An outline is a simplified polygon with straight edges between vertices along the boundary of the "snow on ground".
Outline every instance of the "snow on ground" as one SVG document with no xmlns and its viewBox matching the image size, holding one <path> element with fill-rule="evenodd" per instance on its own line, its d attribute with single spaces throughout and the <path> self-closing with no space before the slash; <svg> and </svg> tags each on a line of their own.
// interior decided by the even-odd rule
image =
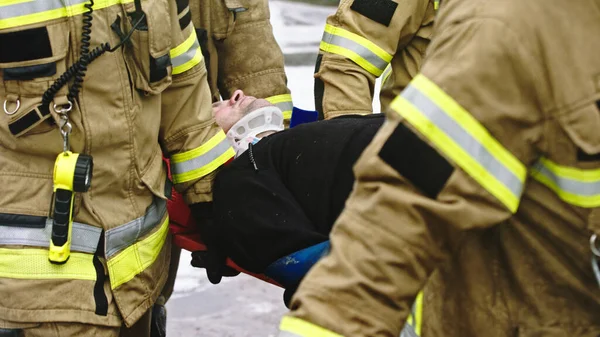
<svg viewBox="0 0 600 337">
<path fill-rule="evenodd" d="M 213 285 L 207 280 L 204 270 L 190 266 L 191 254 L 183 251 L 181 258 L 174 293 L 167 305 L 168 315 L 167 331 L 169 337 L 183 336 L 188 337 L 275 337 L 277 330 L 278 322 L 287 310 L 283 304 L 283 290 L 277 287 L 243 274 L 233 278 L 226 278 L 218 285 Z M 313 90 L 313 80 L 314 64 L 327 15 L 334 12 L 335 8 L 271 0 L 271 21 L 274 28 L 274 34 L 286 57 L 286 71 L 295 106 L 304 109 L 314 109 Z M 379 111 L 379 103 L 377 98 L 374 103 L 374 111 Z"/>
</svg>

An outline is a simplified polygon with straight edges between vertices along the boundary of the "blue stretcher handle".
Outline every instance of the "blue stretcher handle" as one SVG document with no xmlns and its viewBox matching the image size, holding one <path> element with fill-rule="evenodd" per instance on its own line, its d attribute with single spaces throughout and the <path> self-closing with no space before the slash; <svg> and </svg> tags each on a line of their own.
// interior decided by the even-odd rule
<svg viewBox="0 0 600 337">
<path fill-rule="evenodd" d="M 330 244 L 329 240 L 318 244 L 298 251 L 279 259 L 268 266 L 264 274 L 277 282 L 287 289 L 291 287 L 296 287 L 310 269 L 318 260 L 329 252 Z"/>
<path fill-rule="evenodd" d="M 294 127 L 301 124 L 317 121 L 319 116 L 317 111 L 305 110 L 295 107 L 293 107 L 292 114 L 290 122 L 290 128 Z"/>
</svg>

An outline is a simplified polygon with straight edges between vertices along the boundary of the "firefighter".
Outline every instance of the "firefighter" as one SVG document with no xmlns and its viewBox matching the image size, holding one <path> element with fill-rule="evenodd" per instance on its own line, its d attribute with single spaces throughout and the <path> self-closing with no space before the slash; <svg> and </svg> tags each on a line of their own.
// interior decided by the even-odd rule
<svg viewBox="0 0 600 337">
<path fill-rule="evenodd" d="M 186 1 L 157 0 L 65 2 L 64 1 L 24 1 L 0 3 L 0 101 L 3 111 L 0 116 L 0 223 L 0 336 L 148 336 L 152 309 L 166 281 L 171 249 L 166 202 L 170 189 L 162 159 L 163 151 L 170 159 L 175 187 L 189 204 L 211 201 L 211 179 L 216 168 L 233 157 L 234 153 L 223 132 L 212 120 L 210 91 L 206 79 L 206 69 L 193 25 L 182 15 L 189 9 Z"/>
<path fill-rule="evenodd" d="M 293 106 L 290 91 L 287 87 L 287 80 L 284 70 L 284 61 L 283 54 L 273 35 L 268 4 L 268 0 L 194 0 L 190 2 L 191 18 L 198 32 L 198 36 L 204 53 L 208 71 L 208 78 L 214 102 L 230 98 L 236 89 L 240 89 L 252 96 L 264 98 L 281 109 L 288 125 Z"/>
<path fill-rule="evenodd" d="M 386 121 L 355 166 L 356 185 L 333 229 L 330 254 L 317 263 L 302 282 L 291 303 L 292 312 L 281 321 L 279 336 L 397 336 L 412 309 L 417 324 L 414 332 L 421 336 L 598 336 L 600 332 L 599 248 L 600 220 L 600 124 L 599 97 L 600 52 L 598 0 L 535 2 L 518 1 L 455 0 L 444 3 L 437 16 L 436 31 L 421 72 L 391 105 Z M 415 296 L 427 282 L 422 298 Z"/>
<path fill-rule="evenodd" d="M 376 78 L 382 76 L 383 85 L 380 96 L 382 112 L 419 71 L 424 55 L 432 34 L 435 12 L 440 0 L 410 0 L 406 1 L 388 0 L 373 1 L 367 0 L 341 0 L 336 13 L 328 17 L 316 62 L 314 92 L 316 110 L 320 112 L 320 117 L 327 119 L 346 114 L 372 114 L 372 102 Z"/>
</svg>

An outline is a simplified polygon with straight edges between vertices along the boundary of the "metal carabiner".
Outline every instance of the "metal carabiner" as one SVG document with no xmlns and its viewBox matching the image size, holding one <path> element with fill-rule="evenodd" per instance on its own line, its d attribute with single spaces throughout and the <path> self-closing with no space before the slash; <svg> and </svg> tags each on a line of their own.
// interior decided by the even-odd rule
<svg viewBox="0 0 600 337">
<path fill-rule="evenodd" d="M 14 110 L 10 111 L 8 111 L 7 102 L 8 104 L 8 99 L 5 99 L 4 103 L 3 104 L 3 108 L 6 115 L 14 115 L 19 109 L 21 104 L 19 99 L 16 100 L 16 107 Z"/>
<path fill-rule="evenodd" d="M 600 285 L 600 248 L 597 241 L 598 237 L 595 233 L 590 238 L 590 247 L 593 254 L 592 255 L 591 264 L 592 262 L 592 269 L 596 278 L 597 282 L 600 288 Z"/>
</svg>

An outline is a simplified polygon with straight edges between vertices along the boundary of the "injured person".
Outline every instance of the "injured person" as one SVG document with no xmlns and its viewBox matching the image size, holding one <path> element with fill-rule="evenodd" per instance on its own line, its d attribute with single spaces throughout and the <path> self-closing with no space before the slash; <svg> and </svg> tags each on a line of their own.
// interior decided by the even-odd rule
<svg viewBox="0 0 600 337">
<path fill-rule="evenodd" d="M 265 274 L 288 290 L 294 290 L 308 269 L 329 249 L 329 234 L 336 219 L 342 210 L 354 184 L 353 166 L 385 120 L 382 114 L 363 116 L 344 116 L 329 120 L 304 124 L 283 131 L 283 118 L 280 110 L 265 100 L 247 96 L 238 90 L 229 100 L 213 104 L 213 111 L 216 121 L 224 130 L 236 153 L 236 158 L 218 172 L 213 187 L 212 221 L 202 223 L 200 230 L 203 239 L 210 251 L 218 250 L 219 256 L 227 256 L 242 268 L 253 273 Z"/>
</svg>

